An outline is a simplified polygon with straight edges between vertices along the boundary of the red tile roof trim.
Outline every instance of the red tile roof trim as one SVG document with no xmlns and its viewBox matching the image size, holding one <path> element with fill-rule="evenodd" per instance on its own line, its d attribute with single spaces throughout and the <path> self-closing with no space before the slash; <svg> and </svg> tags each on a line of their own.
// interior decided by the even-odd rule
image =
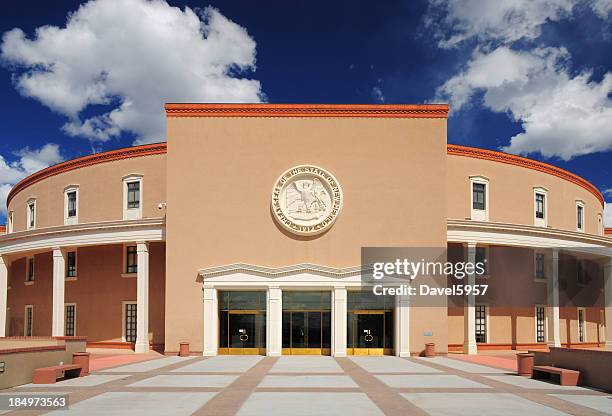
<svg viewBox="0 0 612 416">
<path fill-rule="evenodd" d="M 531 169 L 549 174 L 560 178 L 580 186 L 593 194 L 600 202 L 603 208 L 605 202 L 603 195 L 594 185 L 582 178 L 566 170 L 541 162 L 523 157 L 496 151 L 451 144 L 447 144 L 447 154 L 452 155 L 463 156 L 509 164 Z"/>
<path fill-rule="evenodd" d="M 165 108 L 167 117 L 319 117 L 324 118 L 328 117 L 337 118 L 347 117 L 354 118 L 447 118 L 449 109 L 448 104 L 431 104 L 421 105 L 409 104 L 387 105 L 352 104 L 227 104 L 205 103 L 166 103 Z"/>
</svg>

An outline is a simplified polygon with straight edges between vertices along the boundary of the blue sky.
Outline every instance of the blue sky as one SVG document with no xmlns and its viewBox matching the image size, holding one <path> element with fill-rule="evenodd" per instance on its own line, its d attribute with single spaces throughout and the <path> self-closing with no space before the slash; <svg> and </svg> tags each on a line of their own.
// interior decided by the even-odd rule
<svg viewBox="0 0 612 416">
<path fill-rule="evenodd" d="M 164 141 L 163 102 L 373 103 L 450 102 L 453 111 L 449 119 L 448 142 L 523 154 L 575 172 L 597 185 L 612 203 L 612 0 L 450 0 L 365 2 L 355 1 L 215 1 L 203 2 L 128 0 L 57 1 L 45 2 L 4 0 L 0 22 L 0 105 L 2 125 L 0 132 L 0 197 L 3 201 L 11 186 L 29 173 L 62 160 L 139 143 Z M 612 227 L 612 210 L 607 210 L 607 225 Z"/>
</svg>

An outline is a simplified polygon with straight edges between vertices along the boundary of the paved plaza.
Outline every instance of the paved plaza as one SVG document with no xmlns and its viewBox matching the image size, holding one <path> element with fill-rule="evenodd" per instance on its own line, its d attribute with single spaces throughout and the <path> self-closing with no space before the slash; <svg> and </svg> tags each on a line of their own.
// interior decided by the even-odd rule
<svg viewBox="0 0 612 416">
<path fill-rule="evenodd" d="M 451 415 L 455 416 L 483 414 L 499 416 L 530 415 L 560 416 L 565 415 L 590 416 L 612 414 L 612 395 L 580 387 L 565 387 L 517 376 L 506 370 L 450 357 L 423 358 L 365 357 L 337 358 L 313 356 L 285 356 L 278 358 L 255 356 L 220 356 L 216 357 L 165 357 L 96 371 L 87 377 L 62 381 L 50 386 L 28 385 L 4 391 L 0 394 L 44 392 L 70 394 L 70 409 L 47 413 L 54 415 L 100 416 L 114 414 L 134 416 L 238 415 L 242 416 L 333 415 L 363 416 L 372 415 Z M 40 411 L 18 411 L 14 415 L 35 415 L 45 413 Z"/>
</svg>

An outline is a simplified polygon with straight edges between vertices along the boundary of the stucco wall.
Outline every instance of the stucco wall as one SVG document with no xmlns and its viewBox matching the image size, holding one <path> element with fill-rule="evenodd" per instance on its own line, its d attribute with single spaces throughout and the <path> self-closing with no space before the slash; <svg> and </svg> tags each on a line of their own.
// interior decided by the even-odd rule
<svg viewBox="0 0 612 416">
<path fill-rule="evenodd" d="M 360 246 L 421 246 L 444 247 L 446 242 L 445 201 L 446 119 L 260 118 L 168 118 L 168 165 L 166 350 L 177 350 L 179 340 L 189 339 L 194 350 L 202 349 L 202 286 L 196 282 L 197 269 L 239 262 L 275 267 L 305 262 L 344 267 L 360 264 Z M 344 208 L 330 231 L 315 238 L 296 237 L 280 230 L 270 212 L 270 196 L 274 182 L 282 172 L 294 166 L 307 163 L 321 166 L 336 176 L 344 191 Z M 426 318 L 433 323 L 429 329 L 439 336 L 434 342 L 446 346 L 446 309 L 432 313 L 420 308 L 410 313 L 412 323 Z M 425 341 L 414 335 L 411 343 L 423 345 Z"/>
<path fill-rule="evenodd" d="M 64 225 L 64 189 L 70 185 L 78 185 L 78 217 L 79 223 L 119 220 L 123 220 L 123 177 L 132 174 L 143 174 L 142 195 L 143 218 L 160 217 L 160 212 L 157 208 L 158 203 L 165 202 L 166 185 L 166 155 L 149 155 L 97 164 L 58 174 L 31 185 L 15 195 L 8 207 L 8 211 L 13 211 L 13 232 L 22 231 L 26 228 L 26 212 L 28 199 L 36 198 L 36 228 Z"/>
<path fill-rule="evenodd" d="M 531 169 L 498 162 L 455 155 L 447 155 L 447 215 L 449 219 L 469 219 L 471 214 L 470 200 L 471 196 L 470 176 L 486 176 L 489 180 L 489 221 L 506 223 L 534 225 L 534 187 L 543 187 L 547 189 L 548 209 L 548 227 L 576 231 L 576 200 L 582 200 L 585 205 L 585 233 L 598 234 L 598 214 L 602 214 L 603 208 L 598 199 L 591 193 L 582 187 L 558 177 Z"/>
</svg>

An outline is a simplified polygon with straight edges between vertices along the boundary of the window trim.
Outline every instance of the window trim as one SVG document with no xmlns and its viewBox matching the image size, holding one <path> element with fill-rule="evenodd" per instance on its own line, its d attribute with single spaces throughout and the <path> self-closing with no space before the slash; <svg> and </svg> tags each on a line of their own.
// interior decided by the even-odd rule
<svg viewBox="0 0 612 416">
<path fill-rule="evenodd" d="M 604 230 L 603 217 L 601 213 L 599 213 L 598 216 L 598 235 L 599 235 L 603 236 L 605 232 Z"/>
<path fill-rule="evenodd" d="M 73 225 L 78 224 L 79 210 L 79 185 L 68 185 L 64 190 L 64 225 Z M 76 202 L 75 200 L 76 208 L 76 215 L 71 217 L 69 215 L 69 205 L 68 194 L 73 192 L 76 194 Z"/>
<path fill-rule="evenodd" d="M 12 233 L 14 228 L 14 212 L 15 211 L 11 210 L 7 212 L 7 233 Z"/>
<path fill-rule="evenodd" d="M 134 220 L 143 218 L 143 176 L 145 175 L 139 174 L 131 174 L 125 176 L 122 178 L 123 196 L 123 220 Z M 128 183 L 139 182 L 139 208 L 128 208 Z"/>
<path fill-rule="evenodd" d="M 490 325 L 489 304 L 487 303 L 483 302 L 481 303 L 477 303 L 474 305 L 475 309 L 474 324 L 475 325 L 474 330 L 476 335 L 476 324 L 477 326 L 476 320 L 477 322 L 476 313 L 476 307 L 479 306 L 484 306 L 485 312 L 485 342 L 484 344 L 489 344 L 490 342 Z M 484 343 L 478 343 L 477 341 L 477 344 L 482 344 Z"/>
<path fill-rule="evenodd" d="M 65 281 L 72 281 L 77 280 L 78 276 L 78 251 L 76 248 L 73 250 L 69 250 L 65 252 Z M 75 275 L 73 276 L 68 276 L 68 271 L 69 263 L 68 259 L 69 257 L 69 253 L 75 253 Z"/>
<path fill-rule="evenodd" d="M 121 302 L 122 314 L 122 333 L 121 338 L 122 342 L 128 342 L 126 339 L 126 305 L 131 304 L 135 304 L 137 309 L 137 301 L 133 300 L 135 301 L 123 301 Z"/>
<path fill-rule="evenodd" d="M 577 310 L 577 328 L 578 342 L 580 343 L 584 343 L 588 342 L 587 331 L 586 309 L 586 308 L 582 307 L 578 307 Z M 583 313 L 583 339 L 581 342 L 580 337 L 580 314 L 581 310 Z"/>
<path fill-rule="evenodd" d="M 24 308 L 24 320 L 23 335 L 24 337 L 33 336 L 33 326 L 34 322 L 33 305 L 31 304 L 26 304 Z M 27 310 L 30 309 L 31 311 L 31 322 L 30 335 L 27 335 Z"/>
<path fill-rule="evenodd" d="M 31 230 L 36 229 L 37 217 L 37 206 L 36 199 L 32 198 L 27 201 L 26 208 L 26 228 L 27 230 Z M 31 206 L 34 206 L 33 210 L 30 209 Z"/>
<path fill-rule="evenodd" d="M 490 182 L 488 178 L 484 176 L 480 175 L 470 176 L 470 214 L 471 212 L 470 219 L 474 221 L 489 221 L 489 209 L 490 205 L 489 201 L 490 187 Z M 485 210 L 475 209 L 474 207 L 474 184 L 481 184 L 485 186 Z"/>
<path fill-rule="evenodd" d="M 535 226 L 546 227 L 548 226 L 548 218 L 549 214 L 548 203 L 548 190 L 543 187 L 533 187 L 533 208 L 534 224 Z M 544 196 L 543 218 L 537 218 L 537 194 L 540 194 Z"/>
<path fill-rule="evenodd" d="M 576 218 L 575 216 L 576 222 L 576 231 L 585 233 L 585 226 L 586 210 L 584 202 L 581 200 L 576 200 Z M 578 218 L 578 213 L 581 208 L 581 225 L 579 222 Z"/>
<path fill-rule="evenodd" d="M 135 243 L 125 243 L 122 248 L 123 252 L 121 270 L 121 277 L 126 278 L 130 278 L 135 277 L 137 276 L 137 272 L 133 273 L 128 273 L 127 270 L 127 258 L 128 260 L 127 251 L 128 247 L 132 247 L 130 246 L 136 247 L 136 266 L 138 266 L 138 259 L 137 244 Z"/>
<path fill-rule="evenodd" d="M 77 336 L 77 330 L 76 332 L 77 326 L 77 303 L 73 302 L 68 302 L 64 304 L 64 317 L 65 315 L 64 324 L 64 334 L 65 336 L 70 336 L 66 333 L 67 321 L 68 323 L 66 309 L 69 306 L 74 306 L 74 321 L 73 323 L 74 331 L 73 335 L 69 335 L 72 336 Z"/>
<path fill-rule="evenodd" d="M 534 339 L 536 343 L 548 343 L 548 320 L 547 305 L 543 304 L 534 304 Z M 537 336 L 538 325 L 537 310 L 538 308 L 542 308 L 544 311 L 544 341 L 538 341 Z"/>
<path fill-rule="evenodd" d="M 533 260 L 534 264 L 534 281 L 537 282 L 541 282 L 546 283 L 548 280 L 549 271 L 547 267 L 547 254 L 545 250 L 534 250 Z M 537 275 L 537 258 L 538 254 L 543 256 L 544 266 L 544 275 L 541 279 Z"/>
<path fill-rule="evenodd" d="M 32 285 L 35 283 L 36 277 L 36 270 L 35 257 L 34 255 L 30 255 L 25 257 L 25 275 L 24 284 L 27 285 Z M 32 260 L 32 279 L 30 280 L 29 270 L 30 260 Z"/>
</svg>

